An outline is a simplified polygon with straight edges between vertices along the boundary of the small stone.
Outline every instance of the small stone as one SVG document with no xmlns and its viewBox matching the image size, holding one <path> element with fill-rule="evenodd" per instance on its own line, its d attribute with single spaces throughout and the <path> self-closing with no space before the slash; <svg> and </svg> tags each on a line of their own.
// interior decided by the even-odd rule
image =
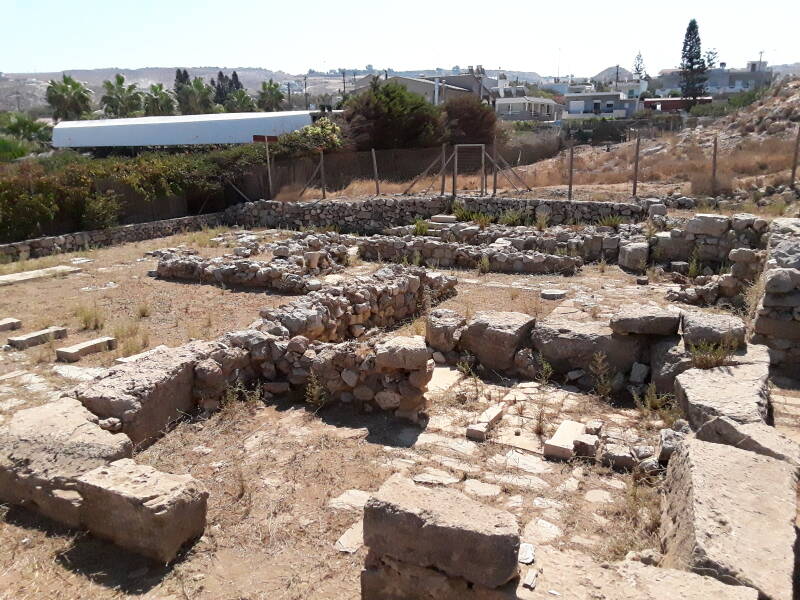
<svg viewBox="0 0 800 600">
<path fill-rule="evenodd" d="M 541 291 L 540 295 L 542 299 L 549 300 L 557 300 L 562 299 L 566 296 L 567 292 L 566 290 L 556 289 L 546 289 Z"/>
<path fill-rule="evenodd" d="M 523 542 L 520 545 L 518 557 L 518 563 L 529 565 L 535 562 L 535 549 L 532 543 Z"/>
</svg>

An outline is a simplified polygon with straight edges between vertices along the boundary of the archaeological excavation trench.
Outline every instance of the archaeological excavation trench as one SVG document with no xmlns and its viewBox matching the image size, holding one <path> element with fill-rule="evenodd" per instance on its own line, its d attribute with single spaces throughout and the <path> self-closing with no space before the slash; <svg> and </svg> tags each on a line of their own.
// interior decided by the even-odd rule
<svg viewBox="0 0 800 600">
<path fill-rule="evenodd" d="M 619 203 L 493 198 L 389 197 L 350 202 L 247 202 L 215 215 L 27 241 L 0 247 L 2 256 L 21 259 L 164 236 L 214 223 L 237 227 L 215 238 L 224 255 L 181 244 L 148 252 L 153 281 L 293 296 L 281 306 L 263 308 L 246 328 L 172 347 L 156 347 L 105 369 L 41 405 L 17 410 L 0 422 L 0 499 L 163 564 L 185 562 L 207 533 L 207 508 L 219 491 L 187 473 L 173 474 L 141 461 L 182 423 L 211 418 L 235 402 L 279 403 L 289 398 L 316 418 L 331 409 L 387 419 L 389 434 L 410 439 L 387 458 L 390 473 L 367 490 L 349 490 L 341 504 L 354 509 L 356 521 L 336 542 L 336 552 L 363 553 L 358 584 L 362 598 L 694 598 L 789 600 L 794 597 L 798 444 L 777 430 L 770 377 L 800 375 L 800 219 L 767 220 L 748 214 L 671 217 L 659 199 Z M 573 575 L 583 567 L 574 547 L 616 538 L 627 522 L 597 510 L 616 494 L 629 504 L 633 493 L 658 498 L 648 548 L 619 544 L 623 555 L 591 572 L 589 583 Z M 116 347 L 111 336 L 69 346 L 66 329 L 32 330 L 11 315 L 0 314 L 13 353 L 58 339 L 61 360 L 71 361 Z M 553 516 L 579 496 L 583 504 L 571 523 L 555 524 Z M 530 310 L 508 310 L 520 294 L 537 302 Z M 479 288 L 484 295 L 478 306 L 457 303 Z M 424 443 L 451 453 L 413 455 Z M 264 228 L 289 230 L 277 242 L 264 236 Z M 568 525 L 576 530 L 568 546 L 557 546 Z M 584 491 L 584 480 L 617 482 Z"/>
</svg>

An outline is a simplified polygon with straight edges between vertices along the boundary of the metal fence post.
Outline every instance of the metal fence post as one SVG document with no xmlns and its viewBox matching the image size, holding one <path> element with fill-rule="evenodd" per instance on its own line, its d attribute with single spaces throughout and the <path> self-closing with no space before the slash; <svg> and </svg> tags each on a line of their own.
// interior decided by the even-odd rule
<svg viewBox="0 0 800 600">
<path fill-rule="evenodd" d="M 481 144 L 481 196 L 486 196 L 486 179 L 485 156 L 485 145 Z"/>
<path fill-rule="evenodd" d="M 570 144 L 569 159 L 569 165 L 568 188 L 568 200 L 571 201 L 573 197 L 573 178 L 574 156 L 574 144 L 572 143 Z"/>
<path fill-rule="evenodd" d="M 446 175 L 445 171 L 446 163 L 446 144 L 442 144 L 441 157 L 441 174 L 440 172 L 441 179 L 441 183 L 440 196 L 444 197 L 446 189 Z"/>
<path fill-rule="evenodd" d="M 320 173 L 322 188 L 322 199 L 326 199 L 326 182 L 324 164 L 324 152 L 320 150 Z"/>
<path fill-rule="evenodd" d="M 637 130 L 637 134 L 635 150 L 634 176 L 633 179 L 633 191 L 632 195 L 635 199 L 637 196 L 638 179 L 639 171 L 639 157 L 640 147 L 641 135 L 639 130 Z"/>
<path fill-rule="evenodd" d="M 373 147 L 371 150 L 373 170 L 374 177 L 376 190 L 376 195 L 380 196 L 380 186 L 375 149 Z"/>
<path fill-rule="evenodd" d="M 452 187 L 452 196 L 454 200 L 457 198 L 457 185 L 458 163 L 458 145 L 454 145 L 453 150 L 454 153 L 453 158 L 453 164 Z"/>
<path fill-rule="evenodd" d="M 717 187 L 717 167 L 718 145 L 718 139 L 716 135 L 713 142 L 712 161 L 711 190 L 711 195 L 716 197 Z"/>
</svg>

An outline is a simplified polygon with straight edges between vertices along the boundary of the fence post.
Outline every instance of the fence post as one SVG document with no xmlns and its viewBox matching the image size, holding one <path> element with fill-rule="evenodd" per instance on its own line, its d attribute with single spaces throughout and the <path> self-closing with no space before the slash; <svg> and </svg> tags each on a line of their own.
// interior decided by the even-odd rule
<svg viewBox="0 0 800 600">
<path fill-rule="evenodd" d="M 453 158 L 453 164 L 452 187 L 452 196 L 454 200 L 457 198 L 457 185 L 458 163 L 458 145 L 454 145 L 453 150 L 454 153 Z"/>
<path fill-rule="evenodd" d="M 572 143 L 570 144 L 569 159 L 569 165 L 568 188 L 568 200 L 572 202 L 573 196 L 573 178 L 574 156 L 574 144 Z"/>
<path fill-rule="evenodd" d="M 493 165 L 492 167 L 493 179 L 493 190 L 492 197 L 495 197 L 497 192 L 497 175 L 498 171 L 497 162 L 497 157 L 496 136 L 495 136 L 492 147 L 493 151 L 493 157 L 492 161 Z"/>
<path fill-rule="evenodd" d="M 481 196 L 486 196 L 486 179 L 485 156 L 485 146 L 483 143 L 481 146 Z"/>
<path fill-rule="evenodd" d="M 641 134 L 639 130 L 637 130 L 636 144 L 635 149 L 635 159 L 634 168 L 633 187 L 633 191 L 632 195 L 635 199 L 637 196 L 638 179 L 639 171 L 639 158 L 640 148 Z"/>
<path fill-rule="evenodd" d="M 322 188 L 322 200 L 326 199 L 326 182 L 324 164 L 324 152 L 320 150 L 320 173 Z"/>
<path fill-rule="evenodd" d="M 268 190 L 268 199 L 272 199 L 273 195 L 273 190 L 271 168 L 271 161 L 269 149 L 269 143 L 265 137 L 265 142 L 266 156 L 267 168 Z"/>
<path fill-rule="evenodd" d="M 711 190 L 712 197 L 716 196 L 717 184 L 717 166 L 718 144 L 718 139 L 716 135 L 713 142 L 712 163 Z"/>
<path fill-rule="evenodd" d="M 795 188 L 797 170 L 798 168 L 798 160 L 800 152 L 800 124 L 798 124 L 798 132 L 794 149 L 793 163 L 790 181 L 790 187 Z"/>
<path fill-rule="evenodd" d="M 446 190 L 446 175 L 445 171 L 446 163 L 446 144 L 442 144 L 441 159 L 441 186 L 440 194 L 443 198 Z"/>
<path fill-rule="evenodd" d="M 379 196 L 381 192 L 380 191 L 380 187 L 376 156 L 375 150 L 373 147 L 371 150 L 373 170 L 376 190 L 376 195 Z"/>
</svg>

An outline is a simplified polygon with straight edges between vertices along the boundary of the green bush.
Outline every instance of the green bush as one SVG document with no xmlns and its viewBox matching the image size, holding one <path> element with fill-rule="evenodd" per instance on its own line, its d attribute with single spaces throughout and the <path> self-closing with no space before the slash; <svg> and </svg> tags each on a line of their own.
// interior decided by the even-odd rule
<svg viewBox="0 0 800 600">
<path fill-rule="evenodd" d="M 697 104 L 690 109 L 690 115 L 697 117 L 720 117 L 728 114 L 731 110 L 728 105 L 720 104 L 707 103 L 705 104 Z"/>
<path fill-rule="evenodd" d="M 84 209 L 82 223 L 82 229 L 87 230 L 91 230 L 102 229 L 118 225 L 121 208 L 120 200 L 118 194 L 110 190 L 103 192 L 97 193 L 87 198 Z"/>
<path fill-rule="evenodd" d="M 24 156 L 31 152 L 33 148 L 32 144 L 22 140 L 0 135 L 0 162 L 7 162 Z"/>
</svg>

